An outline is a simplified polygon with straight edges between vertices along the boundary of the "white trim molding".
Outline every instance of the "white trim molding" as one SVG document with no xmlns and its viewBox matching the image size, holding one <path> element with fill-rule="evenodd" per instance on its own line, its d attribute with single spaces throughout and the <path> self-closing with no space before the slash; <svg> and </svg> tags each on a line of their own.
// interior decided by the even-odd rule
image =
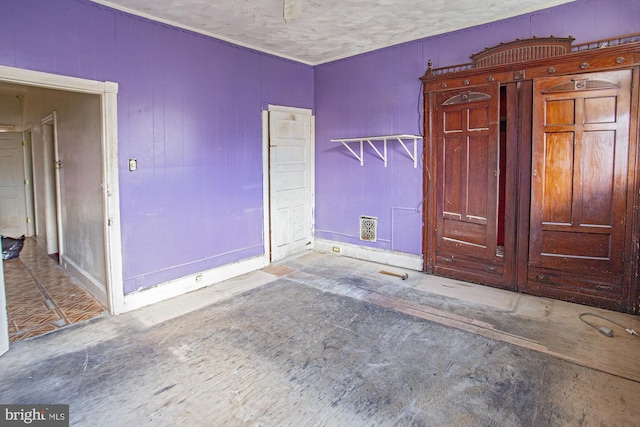
<svg viewBox="0 0 640 427">
<path fill-rule="evenodd" d="M 88 292 L 104 306 L 108 308 L 108 297 L 107 293 L 101 284 L 82 268 L 64 255 L 62 255 L 61 260 L 62 269 L 71 271 L 73 277 L 83 283 L 85 290 Z"/>
<path fill-rule="evenodd" d="M 106 82 L 48 73 L 0 65 L 0 81 L 5 82 L 45 88 L 62 90 L 66 90 L 91 94 L 118 93 L 118 84 L 114 82 Z"/>
<path fill-rule="evenodd" d="M 390 251 L 333 241 L 321 239 L 315 239 L 315 250 L 319 252 L 334 254 L 338 256 L 345 256 L 362 260 L 418 271 L 423 271 L 423 256 L 401 252 Z M 334 248 L 338 248 L 339 252 L 334 251 Z"/>
<path fill-rule="evenodd" d="M 162 301 L 219 283 L 226 280 L 261 269 L 269 264 L 268 255 L 262 255 L 258 256 L 186 276 L 148 288 L 124 295 L 124 302 L 123 311 L 127 312 Z"/>
<path fill-rule="evenodd" d="M 261 114 L 262 122 L 262 161 L 263 169 L 262 173 L 263 179 L 263 235 L 264 253 L 269 263 L 271 258 L 270 225 L 270 214 L 269 191 L 270 182 L 269 169 L 269 113 L 267 110 L 263 110 Z"/>
<path fill-rule="evenodd" d="M 123 12 L 167 25 L 203 35 L 209 37 L 221 40 L 239 46 L 285 59 L 308 65 L 317 65 L 317 64 L 287 55 L 268 49 L 263 48 L 249 43 L 245 43 L 225 36 L 188 25 L 182 24 L 176 21 L 166 19 L 137 10 L 132 9 L 106 0 L 90 0 L 93 2 Z"/>
<path fill-rule="evenodd" d="M 285 106 L 276 105 L 272 104 L 267 105 L 268 111 L 288 112 L 291 113 L 307 115 L 313 116 L 313 110 L 311 109 L 297 107 Z"/>
</svg>

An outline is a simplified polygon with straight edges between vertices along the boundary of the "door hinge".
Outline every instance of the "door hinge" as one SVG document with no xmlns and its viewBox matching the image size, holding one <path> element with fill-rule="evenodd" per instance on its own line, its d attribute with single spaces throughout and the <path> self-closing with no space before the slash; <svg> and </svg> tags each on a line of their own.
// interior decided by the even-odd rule
<svg viewBox="0 0 640 427">
<path fill-rule="evenodd" d="M 114 221 L 110 218 L 108 218 L 107 223 L 108 226 L 112 226 L 113 222 Z"/>
<path fill-rule="evenodd" d="M 61 160 L 57 160 L 56 162 L 55 160 L 55 168 L 57 169 L 61 169 L 62 167 L 62 162 Z"/>
<path fill-rule="evenodd" d="M 26 141 L 23 140 L 21 144 L 23 147 L 27 145 Z"/>
<path fill-rule="evenodd" d="M 26 219 L 26 223 L 29 224 L 30 224 L 32 220 L 31 221 L 31 217 L 27 217 Z"/>
<path fill-rule="evenodd" d="M 30 183 L 31 182 L 27 179 L 24 180 L 24 185 L 29 185 Z"/>
</svg>

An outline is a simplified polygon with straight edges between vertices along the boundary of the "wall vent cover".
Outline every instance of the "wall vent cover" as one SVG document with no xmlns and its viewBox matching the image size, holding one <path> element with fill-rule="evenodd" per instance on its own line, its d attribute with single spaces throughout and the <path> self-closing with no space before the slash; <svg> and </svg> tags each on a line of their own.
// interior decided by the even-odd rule
<svg viewBox="0 0 640 427">
<path fill-rule="evenodd" d="M 377 242 L 377 231 L 378 217 L 360 216 L 360 240 L 364 241 Z"/>
</svg>

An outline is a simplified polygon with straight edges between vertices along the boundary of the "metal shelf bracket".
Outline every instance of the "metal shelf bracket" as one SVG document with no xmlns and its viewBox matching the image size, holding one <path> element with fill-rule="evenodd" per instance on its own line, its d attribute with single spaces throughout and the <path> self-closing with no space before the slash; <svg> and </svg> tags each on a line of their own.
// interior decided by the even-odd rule
<svg viewBox="0 0 640 427">
<path fill-rule="evenodd" d="M 376 153 L 383 161 L 386 168 L 387 166 L 387 145 L 388 141 L 397 141 L 403 148 L 413 162 L 414 168 L 417 168 L 417 140 L 423 138 L 418 135 L 398 134 L 396 135 L 392 135 L 369 137 L 331 139 L 330 142 L 338 142 L 347 148 L 360 163 L 362 167 L 364 164 L 364 146 L 365 142 L 369 144 Z M 359 153 L 357 152 L 349 145 L 351 143 L 359 143 Z M 374 141 L 382 141 L 382 153 L 380 150 L 374 143 Z M 413 150 L 410 150 L 410 146 L 406 145 L 412 141 L 413 141 Z"/>
</svg>

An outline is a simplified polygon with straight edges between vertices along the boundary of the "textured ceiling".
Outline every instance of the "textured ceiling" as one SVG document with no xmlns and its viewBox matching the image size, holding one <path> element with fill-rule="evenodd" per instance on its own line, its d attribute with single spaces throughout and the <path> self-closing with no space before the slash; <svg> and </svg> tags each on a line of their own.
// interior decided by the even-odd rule
<svg viewBox="0 0 640 427">
<path fill-rule="evenodd" d="M 301 2 L 301 16 L 286 23 L 283 17 L 284 0 L 93 0 L 97 3 L 202 33 L 276 55 L 313 65 L 401 43 L 505 18 L 569 2 L 573 0 L 287 0 L 287 4 Z"/>
</svg>

